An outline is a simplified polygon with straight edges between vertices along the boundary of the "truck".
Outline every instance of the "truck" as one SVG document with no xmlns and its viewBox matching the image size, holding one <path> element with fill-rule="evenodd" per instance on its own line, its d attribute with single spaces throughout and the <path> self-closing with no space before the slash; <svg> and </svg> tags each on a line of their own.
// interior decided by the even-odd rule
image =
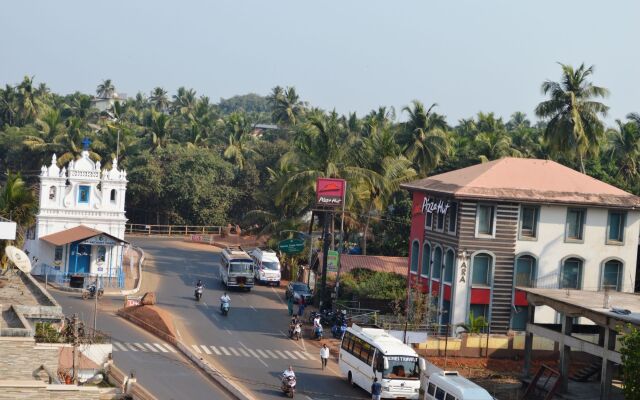
<svg viewBox="0 0 640 400">
<path fill-rule="evenodd" d="M 229 246 L 222 251 L 220 274 L 222 283 L 225 287 L 230 288 L 234 287 L 250 291 L 254 284 L 254 260 L 239 246 Z"/>
<path fill-rule="evenodd" d="M 262 284 L 280 286 L 281 276 L 281 265 L 276 253 L 271 250 L 257 248 L 249 251 L 249 255 L 254 259 L 255 272 L 254 277 L 256 282 Z"/>
</svg>

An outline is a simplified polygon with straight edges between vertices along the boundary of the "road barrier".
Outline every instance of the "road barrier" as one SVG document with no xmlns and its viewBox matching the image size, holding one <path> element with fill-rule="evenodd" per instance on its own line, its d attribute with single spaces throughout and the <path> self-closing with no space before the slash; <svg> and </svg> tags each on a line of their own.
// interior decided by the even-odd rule
<svg viewBox="0 0 640 400">
<path fill-rule="evenodd" d="M 223 231 L 223 226 L 208 226 L 186 225 L 160 225 L 138 224 L 126 224 L 126 234 L 133 235 L 162 236 L 185 236 L 197 234 L 215 234 L 220 235 Z"/>
</svg>

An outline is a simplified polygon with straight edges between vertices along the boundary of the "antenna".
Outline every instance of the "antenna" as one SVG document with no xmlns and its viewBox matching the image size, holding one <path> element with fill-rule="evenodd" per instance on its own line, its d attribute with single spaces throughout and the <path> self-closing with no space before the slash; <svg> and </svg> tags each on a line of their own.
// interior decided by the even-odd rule
<svg viewBox="0 0 640 400">
<path fill-rule="evenodd" d="M 25 273 L 31 273 L 32 266 L 28 256 L 21 250 L 14 246 L 7 246 L 5 249 L 5 253 L 10 261 L 20 270 Z"/>
</svg>

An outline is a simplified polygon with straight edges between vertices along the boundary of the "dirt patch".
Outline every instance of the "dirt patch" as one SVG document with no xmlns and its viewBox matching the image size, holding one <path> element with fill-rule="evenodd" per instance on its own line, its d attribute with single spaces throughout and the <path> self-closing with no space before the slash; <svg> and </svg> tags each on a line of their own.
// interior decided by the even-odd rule
<svg viewBox="0 0 640 400">
<path fill-rule="evenodd" d="M 176 332 L 175 327 L 169 314 L 165 311 L 155 306 L 149 305 L 151 306 L 137 306 L 124 308 L 119 310 L 118 314 L 123 317 L 130 320 L 157 335 L 161 337 L 165 335 L 174 338 L 176 337 Z"/>
</svg>

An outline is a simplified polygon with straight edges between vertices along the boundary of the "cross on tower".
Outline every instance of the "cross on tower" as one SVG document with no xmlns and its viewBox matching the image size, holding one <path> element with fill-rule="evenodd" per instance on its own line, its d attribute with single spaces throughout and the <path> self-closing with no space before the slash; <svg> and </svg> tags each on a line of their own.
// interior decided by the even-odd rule
<svg viewBox="0 0 640 400">
<path fill-rule="evenodd" d="M 89 149 L 89 145 L 91 144 L 91 140 L 89 138 L 85 137 L 82 141 L 83 149 L 84 151 L 88 151 Z"/>
</svg>

